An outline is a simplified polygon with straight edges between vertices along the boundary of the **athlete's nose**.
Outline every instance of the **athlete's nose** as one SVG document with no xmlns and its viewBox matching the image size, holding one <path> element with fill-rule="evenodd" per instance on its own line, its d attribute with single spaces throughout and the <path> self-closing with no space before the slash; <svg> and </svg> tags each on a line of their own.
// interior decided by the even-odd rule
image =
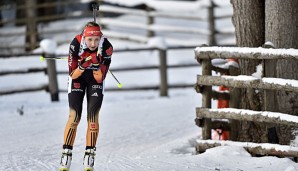
<svg viewBox="0 0 298 171">
<path fill-rule="evenodd" d="M 92 47 L 95 47 L 95 41 L 92 41 L 91 44 Z"/>
</svg>

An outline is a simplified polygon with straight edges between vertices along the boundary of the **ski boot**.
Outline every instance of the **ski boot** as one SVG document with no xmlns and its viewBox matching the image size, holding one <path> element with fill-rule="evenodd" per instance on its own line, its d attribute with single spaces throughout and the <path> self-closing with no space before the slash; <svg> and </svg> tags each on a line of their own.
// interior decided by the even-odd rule
<svg viewBox="0 0 298 171">
<path fill-rule="evenodd" d="M 71 165 L 72 155 L 72 150 L 70 149 L 63 149 L 62 155 L 61 157 L 60 166 L 59 170 L 62 171 L 69 171 L 70 165 Z"/>
<path fill-rule="evenodd" d="M 84 171 L 94 171 L 94 162 L 95 152 L 95 148 L 90 148 L 92 149 L 87 149 L 85 152 L 83 166 L 84 164 Z"/>
</svg>

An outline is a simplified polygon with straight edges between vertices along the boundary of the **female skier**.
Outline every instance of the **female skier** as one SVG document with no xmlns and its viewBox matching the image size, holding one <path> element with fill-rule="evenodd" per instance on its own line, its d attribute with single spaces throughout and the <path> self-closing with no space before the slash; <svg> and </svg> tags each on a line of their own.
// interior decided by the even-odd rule
<svg viewBox="0 0 298 171">
<path fill-rule="evenodd" d="M 74 38 L 70 45 L 68 60 L 69 73 L 68 90 L 69 112 L 69 118 L 66 125 L 64 133 L 64 139 L 63 150 L 60 165 L 60 171 L 68 171 L 70 167 L 72 158 L 72 151 L 76 135 L 77 127 L 80 121 L 81 117 L 83 100 L 86 93 L 87 105 L 87 118 L 88 126 L 86 134 L 86 146 L 83 164 L 84 164 L 85 171 L 93 171 L 96 144 L 99 130 L 99 113 L 103 99 L 104 87 L 104 81 L 110 65 L 113 48 L 108 39 L 104 37 L 98 24 L 94 22 L 88 22 L 85 26 L 83 32 Z"/>
</svg>

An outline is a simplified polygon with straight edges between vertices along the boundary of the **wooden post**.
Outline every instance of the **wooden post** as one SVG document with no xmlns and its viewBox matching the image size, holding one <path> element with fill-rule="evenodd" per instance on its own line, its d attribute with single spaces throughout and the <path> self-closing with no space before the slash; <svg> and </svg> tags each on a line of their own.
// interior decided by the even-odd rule
<svg viewBox="0 0 298 171">
<path fill-rule="evenodd" d="M 154 17 L 150 15 L 150 12 L 154 10 L 153 9 L 147 6 L 146 8 L 147 12 L 147 27 L 150 28 L 150 26 L 154 24 Z M 155 36 L 155 35 L 154 31 L 150 30 L 148 30 L 147 33 L 147 37 L 150 37 L 148 38 L 153 37 Z"/>
<path fill-rule="evenodd" d="M 168 96 L 168 91 L 167 74 L 167 53 L 166 55 L 167 51 L 164 49 L 158 49 L 159 53 L 160 67 L 159 65 L 160 73 L 160 96 Z"/>
<path fill-rule="evenodd" d="M 216 31 L 215 22 L 214 9 L 216 6 L 213 1 L 214 0 L 209 0 L 211 1 L 211 5 L 208 8 L 208 14 L 209 30 L 210 31 L 209 38 L 209 45 L 213 46 L 216 45 L 217 45 L 216 38 Z"/>
<path fill-rule="evenodd" d="M 27 0 L 26 3 L 26 14 L 27 18 L 26 29 L 27 34 L 26 35 L 26 45 L 30 45 L 28 46 L 26 46 L 26 51 L 30 51 L 36 48 L 37 40 L 37 32 L 36 15 L 37 17 L 35 5 L 36 5 L 36 0 Z"/>
<path fill-rule="evenodd" d="M 47 72 L 49 80 L 49 92 L 51 95 L 51 101 L 59 101 L 59 93 L 57 77 L 56 65 L 56 61 L 54 60 L 46 60 L 47 64 Z M 45 53 L 44 56 L 45 58 L 54 57 L 54 54 L 49 54 Z"/>
<path fill-rule="evenodd" d="M 205 108 L 211 108 L 211 100 L 212 86 L 204 86 L 204 90 L 202 94 L 202 107 Z M 209 119 L 203 118 L 202 139 L 203 138 L 204 140 L 208 139 L 211 139 L 211 119 Z M 202 75 L 212 75 L 212 67 L 211 60 L 205 59 L 203 60 L 202 61 Z"/>
</svg>

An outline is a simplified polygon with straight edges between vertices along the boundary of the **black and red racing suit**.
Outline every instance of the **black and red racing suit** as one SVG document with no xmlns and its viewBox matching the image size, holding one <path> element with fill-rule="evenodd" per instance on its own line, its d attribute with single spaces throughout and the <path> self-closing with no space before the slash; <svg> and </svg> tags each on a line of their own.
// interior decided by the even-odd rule
<svg viewBox="0 0 298 171">
<path fill-rule="evenodd" d="M 70 44 L 68 60 L 69 71 L 68 92 L 69 110 L 70 110 L 68 122 L 67 122 L 64 134 L 64 143 L 63 148 L 68 148 L 72 149 L 76 135 L 77 126 L 81 119 L 83 100 L 86 93 L 87 105 L 87 117 L 88 125 L 86 139 L 86 148 L 94 148 L 96 145 L 99 129 L 99 112 L 102 104 L 104 89 L 104 81 L 110 65 L 113 48 L 111 44 L 107 38 L 102 37 L 99 46 L 96 50 L 92 51 L 84 44 L 82 35 L 77 35 Z M 75 79 L 72 79 L 71 76 L 78 67 L 80 59 L 81 60 L 91 55 L 98 55 L 100 60 L 100 65 L 95 68 L 91 66 L 87 68 L 83 71 L 82 75 Z M 94 73 L 97 70 L 101 70 L 102 74 L 102 79 L 98 82 L 94 77 Z"/>
</svg>

